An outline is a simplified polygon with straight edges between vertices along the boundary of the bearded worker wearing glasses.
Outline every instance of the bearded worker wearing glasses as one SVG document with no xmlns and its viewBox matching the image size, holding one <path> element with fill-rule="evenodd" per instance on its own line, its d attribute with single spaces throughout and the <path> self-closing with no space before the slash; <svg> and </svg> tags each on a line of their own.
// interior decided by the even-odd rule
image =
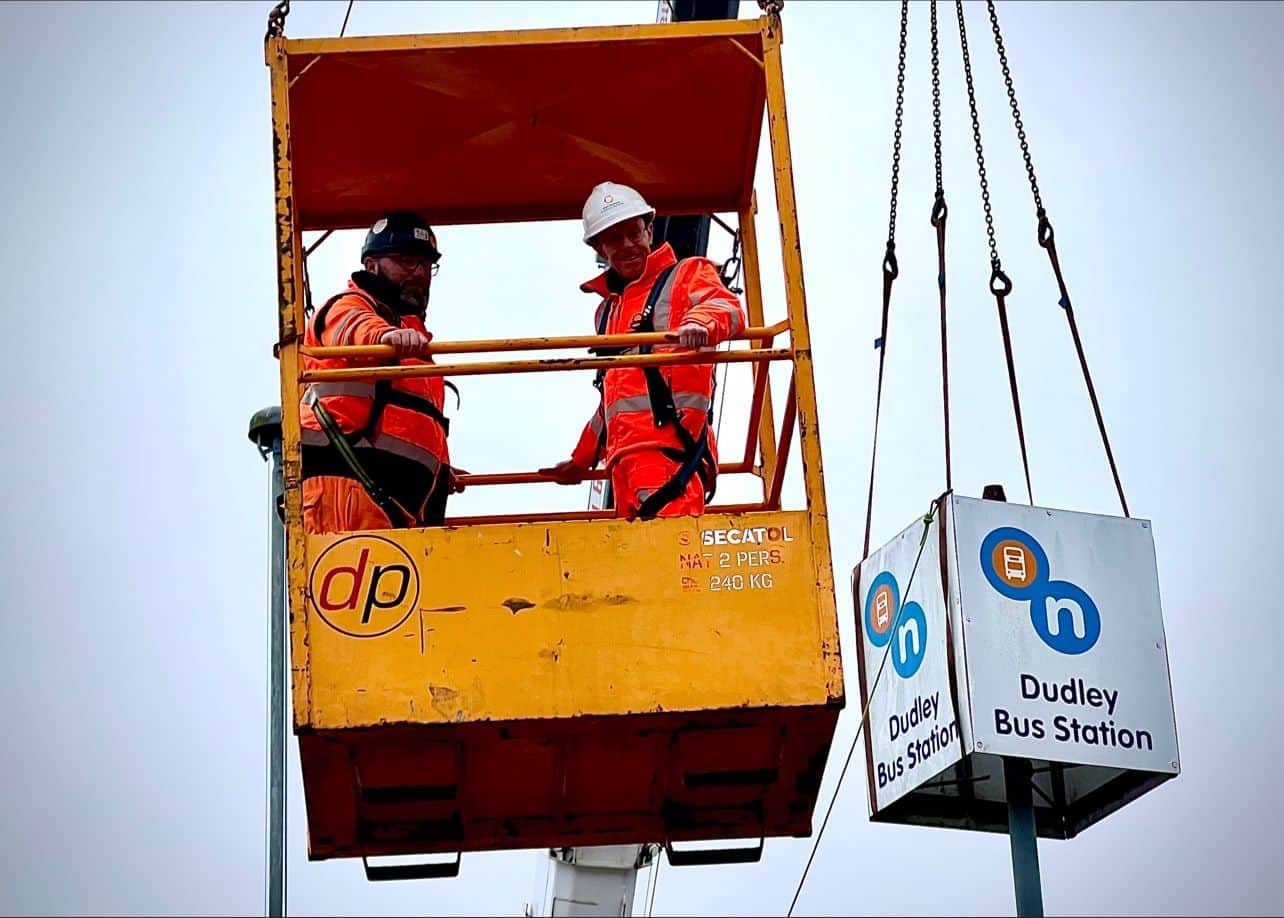
<svg viewBox="0 0 1284 918">
<path fill-rule="evenodd" d="M 316 533 L 443 525 L 448 494 L 462 490 L 448 452 L 449 419 L 444 414 L 445 379 L 434 377 L 312 382 L 305 387 L 300 408 L 304 529 Z M 346 290 L 328 299 L 309 320 L 304 341 L 308 347 L 391 346 L 392 357 L 303 357 L 304 370 L 431 364 L 425 318 L 432 278 L 437 274 L 441 256 L 434 231 L 420 215 L 409 212 L 392 212 L 376 221 L 367 233 L 361 252 L 363 269 L 352 273 Z"/>
</svg>

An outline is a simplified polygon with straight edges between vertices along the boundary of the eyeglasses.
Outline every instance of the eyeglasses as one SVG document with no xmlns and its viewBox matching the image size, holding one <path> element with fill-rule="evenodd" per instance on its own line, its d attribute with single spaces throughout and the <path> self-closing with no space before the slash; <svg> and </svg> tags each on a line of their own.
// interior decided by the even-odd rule
<svg viewBox="0 0 1284 918">
<path fill-rule="evenodd" d="M 438 274 L 440 267 L 439 260 L 440 254 L 429 255 L 405 253 L 394 253 L 386 256 L 404 270 L 413 272 L 421 267 L 425 267 L 430 276 L 434 277 Z"/>
</svg>

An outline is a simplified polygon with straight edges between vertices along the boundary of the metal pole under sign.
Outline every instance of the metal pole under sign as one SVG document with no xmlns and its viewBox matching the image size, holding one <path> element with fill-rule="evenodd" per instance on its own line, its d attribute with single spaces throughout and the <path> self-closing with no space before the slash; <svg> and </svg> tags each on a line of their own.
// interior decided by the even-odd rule
<svg viewBox="0 0 1284 918">
<path fill-rule="evenodd" d="M 1017 915 L 1023 917 L 1040 918 L 1044 915 L 1037 844 L 1037 834 L 1032 793 L 1032 764 L 1027 758 L 1003 757 L 1003 766 L 1008 812 L 1009 832 Z"/>
<path fill-rule="evenodd" d="M 1008 815 L 1009 834 L 1017 915 L 1021 918 L 1040 918 L 1044 915 L 1037 844 L 1037 831 L 1032 791 L 1033 770 L 1029 759 L 1014 757 L 1003 757 L 1003 766 Z M 983 489 L 982 499 L 1006 502 L 1006 496 L 1002 485 L 992 484 Z"/>
<path fill-rule="evenodd" d="M 278 406 L 258 411 L 250 421 L 249 437 L 258 447 L 263 458 L 271 461 L 272 495 L 270 519 L 269 715 L 268 726 L 267 909 L 268 918 L 282 918 L 285 914 L 285 837 L 286 833 L 285 760 L 285 639 L 286 627 L 285 604 L 285 536 L 280 510 L 283 494 L 281 412 Z"/>
</svg>

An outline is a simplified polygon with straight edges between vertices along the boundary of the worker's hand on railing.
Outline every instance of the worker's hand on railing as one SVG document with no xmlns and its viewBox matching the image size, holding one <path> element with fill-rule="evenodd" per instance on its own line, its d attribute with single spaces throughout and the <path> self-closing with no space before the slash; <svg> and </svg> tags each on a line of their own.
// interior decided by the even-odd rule
<svg viewBox="0 0 1284 918">
<path fill-rule="evenodd" d="M 585 474 L 588 470 L 578 465 L 573 460 L 567 459 L 552 467 L 539 469 L 538 473 L 555 481 L 560 484 L 569 485 L 577 484 L 583 481 Z"/>
<path fill-rule="evenodd" d="M 452 466 L 447 466 L 446 469 L 448 477 L 448 494 L 455 494 L 465 491 L 465 484 L 461 477 L 469 475 L 466 470 Z"/>
<path fill-rule="evenodd" d="M 709 331 L 702 325 L 696 322 L 686 322 L 677 329 L 678 342 L 684 347 L 695 349 L 706 346 L 709 341 Z"/>
<path fill-rule="evenodd" d="M 384 333 L 378 341 L 382 344 L 392 346 L 398 359 L 417 356 L 426 356 L 431 338 L 431 334 L 425 334 L 411 328 L 396 328 Z"/>
</svg>

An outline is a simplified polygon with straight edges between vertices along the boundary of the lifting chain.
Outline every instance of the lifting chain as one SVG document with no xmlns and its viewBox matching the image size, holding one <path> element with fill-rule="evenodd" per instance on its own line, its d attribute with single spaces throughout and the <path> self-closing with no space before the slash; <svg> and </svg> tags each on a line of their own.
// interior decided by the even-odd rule
<svg viewBox="0 0 1284 918">
<path fill-rule="evenodd" d="M 1029 502 L 1034 504 L 1028 457 L 1010 336 L 1005 300 L 1012 291 L 1011 281 L 1003 271 L 997 249 L 976 104 L 974 85 L 967 42 L 966 29 L 962 0 L 955 0 L 964 66 L 983 202 L 992 270 L 989 287 L 995 299 L 1003 342 L 1018 437 Z"/>
<path fill-rule="evenodd" d="M 1036 207 L 1036 214 L 1039 220 L 1039 236 L 1042 245 L 1045 225 L 1050 236 L 1051 231 L 1041 199 L 1015 92 L 993 0 L 987 0 L 988 11 L 993 33 L 1017 133 Z"/>
<path fill-rule="evenodd" d="M 265 37 L 265 42 L 273 38 L 283 36 L 285 20 L 290 10 L 290 0 L 281 0 L 268 14 L 267 29 Z"/>
<path fill-rule="evenodd" d="M 936 189 L 930 222 L 936 231 L 938 256 L 938 288 L 940 307 L 943 409 L 944 454 L 947 491 L 952 490 L 952 471 L 949 394 L 946 270 L 946 221 L 948 213 L 943 187 L 941 114 L 938 28 L 936 0 L 931 0 L 930 11 L 933 121 Z"/>
<path fill-rule="evenodd" d="M 774 17 L 779 17 L 784 5 L 784 0 L 758 0 L 758 5 L 761 10 L 768 15 Z"/>
<path fill-rule="evenodd" d="M 1036 209 L 1038 244 L 1047 252 L 1060 292 L 1059 304 L 1064 310 L 1084 377 L 1086 387 L 1091 402 L 1124 516 L 1131 516 L 1098 398 L 1091 376 L 1070 298 L 1056 249 L 1053 229 L 1042 202 L 1023 124 L 1021 117 L 999 24 L 994 0 L 987 0 L 988 13 L 1010 105 Z"/>
<path fill-rule="evenodd" d="M 874 426 L 866 514 L 863 557 L 868 557 L 870 549 L 878 437 L 888 333 L 888 326 L 893 284 L 899 273 L 895 250 L 895 232 L 903 117 L 904 82 L 907 40 L 908 0 L 902 0 L 901 9 L 894 141 L 888 239 L 882 267 L 883 276 L 880 332 L 874 346 L 879 352 L 878 372 L 876 389 Z"/>
<path fill-rule="evenodd" d="M 942 140 L 941 119 L 940 86 L 938 28 L 936 2 L 932 0 L 931 5 L 930 25 L 933 113 L 933 121 L 936 189 L 937 209 L 943 210 Z M 937 219 L 934 211 L 934 224 Z"/>
<path fill-rule="evenodd" d="M 907 39 L 908 0 L 902 0 L 900 26 L 893 158 L 889 214 L 889 229 L 884 268 L 885 273 L 897 274 L 896 260 L 894 256 L 900 159 L 901 155 L 904 91 Z"/>
<path fill-rule="evenodd" d="M 719 270 L 719 276 L 730 292 L 738 295 L 744 292 L 743 288 L 737 286 L 742 270 L 742 260 L 740 254 L 742 240 L 741 231 L 738 227 L 734 232 L 732 250 L 731 255 Z"/>
<path fill-rule="evenodd" d="M 990 198 L 983 153 L 976 103 L 974 85 L 968 47 L 962 0 L 956 0 L 956 9 L 960 32 L 962 55 L 967 86 L 980 183 L 992 269 L 991 284 L 991 292 L 1007 294 L 1011 292 L 1011 283 L 1003 272 L 997 249 Z"/>
</svg>

